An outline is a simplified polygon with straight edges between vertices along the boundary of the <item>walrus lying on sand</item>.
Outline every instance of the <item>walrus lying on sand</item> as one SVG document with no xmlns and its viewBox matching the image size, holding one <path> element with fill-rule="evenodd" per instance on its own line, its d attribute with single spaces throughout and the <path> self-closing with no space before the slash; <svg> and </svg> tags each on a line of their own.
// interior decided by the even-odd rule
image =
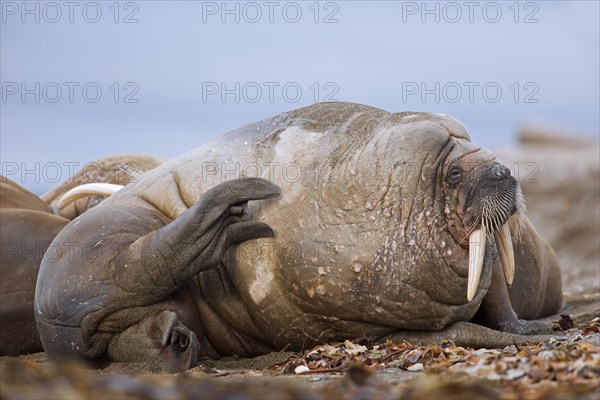
<svg viewBox="0 0 600 400">
<path fill-rule="evenodd" d="M 44 195 L 40 198 L 7 178 L 0 176 L 0 244 L 1 248 L 0 279 L 0 355 L 19 355 L 43 350 L 37 331 L 33 310 L 33 303 L 38 271 L 43 256 L 56 235 L 70 220 L 86 211 L 125 185 L 140 178 L 143 173 L 161 164 L 165 159 L 143 155 L 119 155 L 106 157 L 89 164 L 70 179 Z"/>
<path fill-rule="evenodd" d="M 530 319 L 555 313 L 561 306 L 561 280 L 556 256 L 527 220 L 518 183 L 490 151 L 472 144 L 462 124 L 450 116 L 425 113 L 391 113 L 359 104 L 321 103 L 252 123 L 166 163 L 70 223 L 55 237 L 54 246 L 93 246 L 93 254 L 76 251 L 42 263 L 35 299 L 36 319 L 44 348 L 51 357 L 68 357 L 91 360 L 99 364 L 112 361 L 138 362 L 171 370 L 193 367 L 200 356 L 218 357 L 228 355 L 253 356 L 284 348 L 300 350 L 321 342 L 362 337 L 426 342 L 447 339 L 469 346 L 498 346 L 545 339 L 549 336 L 522 336 L 548 332 L 550 324 L 519 319 L 510 302 L 517 302 Z"/>
</svg>

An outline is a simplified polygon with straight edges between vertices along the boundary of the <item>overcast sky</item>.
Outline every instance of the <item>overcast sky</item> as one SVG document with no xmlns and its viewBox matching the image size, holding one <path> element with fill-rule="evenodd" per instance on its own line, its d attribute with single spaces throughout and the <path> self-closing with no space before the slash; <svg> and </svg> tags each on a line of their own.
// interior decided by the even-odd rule
<svg viewBox="0 0 600 400">
<path fill-rule="evenodd" d="M 599 1 L 476 2 L 374 2 L 370 1 L 304 2 L 271 1 L 241 2 L 152 1 L 116 2 L 72 2 L 1 1 L 0 55 L 2 90 L 0 133 L 2 173 L 39 194 L 53 185 L 43 178 L 44 164 L 84 163 L 114 153 L 142 153 L 174 157 L 240 125 L 323 100 L 340 100 L 364 103 L 391 111 L 430 111 L 452 114 L 464 122 L 475 142 L 494 148 L 510 145 L 521 122 L 534 120 L 598 136 L 599 128 L 600 46 Z M 22 175 L 25 169 L 39 172 Z"/>
</svg>

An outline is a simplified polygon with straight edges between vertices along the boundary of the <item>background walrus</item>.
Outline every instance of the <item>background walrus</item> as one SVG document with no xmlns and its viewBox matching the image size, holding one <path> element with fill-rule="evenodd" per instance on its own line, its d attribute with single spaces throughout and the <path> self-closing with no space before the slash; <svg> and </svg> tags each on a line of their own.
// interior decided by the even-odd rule
<svg viewBox="0 0 600 400">
<path fill-rule="evenodd" d="M 47 193 L 39 197 L 5 177 L 0 176 L 0 216 L 2 223 L 0 230 L 1 259 L 0 264 L 0 323 L 2 327 L 0 334 L 0 355 L 15 355 L 34 352 L 43 350 L 37 330 L 33 313 L 33 303 L 38 271 L 43 256 L 57 233 L 73 219 L 105 199 L 110 191 L 95 190 L 77 192 L 72 189 L 84 187 L 91 183 L 106 183 L 114 185 L 125 185 L 140 178 L 143 173 L 161 164 L 166 159 L 144 155 L 116 155 L 105 157 L 89 164 L 72 177 Z"/>
<path fill-rule="evenodd" d="M 137 361 L 157 365 L 166 362 L 186 368 L 196 363 L 197 356 L 255 355 L 289 346 L 296 350 L 318 342 L 363 336 L 425 341 L 451 338 L 462 344 L 477 346 L 502 345 L 529 339 L 518 335 L 545 331 L 547 325 L 520 320 L 511 306 L 506 283 L 521 278 L 532 264 L 544 272 L 524 287 L 531 295 L 519 300 L 539 305 L 529 318 L 550 314 L 560 308 L 560 275 L 555 255 L 526 220 L 518 183 L 492 153 L 471 143 L 463 125 L 449 116 L 424 113 L 391 113 L 354 103 L 322 103 L 253 123 L 162 165 L 65 228 L 53 243 L 95 244 L 95 257 L 85 257 L 80 253 L 42 264 L 36 294 L 36 317 L 45 350 L 50 354 L 100 360 Z M 464 322 L 473 319 L 500 332 Z M 233 244 L 257 238 L 262 238 L 230 249 Z M 260 178 L 230 179 L 257 175 L 275 183 Z M 171 357 L 158 357 L 167 348 Z"/>
</svg>

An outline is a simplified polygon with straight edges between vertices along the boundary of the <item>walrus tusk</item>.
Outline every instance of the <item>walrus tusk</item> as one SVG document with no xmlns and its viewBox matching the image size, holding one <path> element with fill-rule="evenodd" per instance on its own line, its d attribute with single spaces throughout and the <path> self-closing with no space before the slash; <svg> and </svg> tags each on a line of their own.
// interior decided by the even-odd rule
<svg viewBox="0 0 600 400">
<path fill-rule="evenodd" d="M 469 241 L 469 260 L 468 281 L 467 300 L 470 301 L 474 298 L 480 278 L 485 251 L 486 239 L 485 229 L 477 229 L 470 234 Z"/>
<path fill-rule="evenodd" d="M 499 252 L 505 276 L 506 282 L 509 286 L 512 285 L 515 272 L 515 266 L 514 253 L 508 221 L 498 230 L 494 233 L 497 247 Z"/>
<path fill-rule="evenodd" d="M 124 187 L 122 185 L 103 183 L 91 183 L 78 186 L 66 192 L 62 197 L 57 204 L 57 208 L 60 210 L 69 204 L 83 197 L 95 195 L 109 196 L 115 193 Z"/>
</svg>

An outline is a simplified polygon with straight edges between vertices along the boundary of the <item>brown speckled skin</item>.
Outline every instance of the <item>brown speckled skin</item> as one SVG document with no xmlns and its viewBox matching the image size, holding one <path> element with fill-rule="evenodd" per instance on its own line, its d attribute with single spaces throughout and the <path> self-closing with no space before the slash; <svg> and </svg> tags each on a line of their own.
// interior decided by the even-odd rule
<svg viewBox="0 0 600 400">
<path fill-rule="evenodd" d="M 472 302 L 466 300 L 468 257 L 467 226 L 474 221 L 471 209 L 476 210 L 478 192 L 494 190 L 485 180 L 467 179 L 461 187 L 449 187 L 444 179 L 454 162 L 474 174 L 499 163 L 491 152 L 472 144 L 462 124 L 450 116 L 424 113 L 392 113 L 355 103 L 321 103 L 250 124 L 167 162 L 67 227 L 56 239 L 57 244 L 77 240 L 95 244 L 103 257 L 93 262 L 63 260 L 42 266 L 43 285 L 38 285 L 36 300 L 38 322 L 47 328 L 44 346 L 51 355 L 67 351 L 71 356 L 93 359 L 154 361 L 157 350 L 127 352 L 120 343 L 134 343 L 127 335 L 147 344 L 142 337 L 148 326 L 163 326 L 158 331 L 172 330 L 176 321 L 187 327 L 187 339 L 194 337 L 194 352 L 214 357 L 232 354 L 250 356 L 284 348 L 301 349 L 320 342 L 365 336 L 410 335 L 407 330 L 434 331 L 460 325 L 476 316 L 491 285 L 496 289 L 499 315 L 518 321 L 510 305 L 504 280 L 494 281 L 492 271 L 500 266 L 495 244 L 489 242 L 478 290 Z M 182 275 L 181 257 L 144 258 L 135 265 L 109 255 L 139 254 L 137 248 L 160 248 L 159 242 L 148 242 L 165 230 L 183 243 L 192 222 L 187 216 L 207 191 L 224 181 L 258 175 L 280 186 L 281 197 L 248 203 L 247 217 L 270 225 L 276 236 L 248 241 L 228 250 L 219 265 L 191 275 Z M 132 294 L 133 288 L 122 276 L 134 276 L 144 296 Z M 185 368 L 194 364 L 189 347 L 180 349 Z M 507 329 L 517 333 L 533 333 L 523 321 Z M 489 343 L 494 339 L 488 334 L 473 343 Z M 162 335 L 162 346 L 171 344 L 169 335 Z M 200 215 L 197 228 L 206 229 Z M 218 235 L 201 239 L 218 241 Z M 187 247 L 176 244 L 180 252 Z"/>
</svg>

